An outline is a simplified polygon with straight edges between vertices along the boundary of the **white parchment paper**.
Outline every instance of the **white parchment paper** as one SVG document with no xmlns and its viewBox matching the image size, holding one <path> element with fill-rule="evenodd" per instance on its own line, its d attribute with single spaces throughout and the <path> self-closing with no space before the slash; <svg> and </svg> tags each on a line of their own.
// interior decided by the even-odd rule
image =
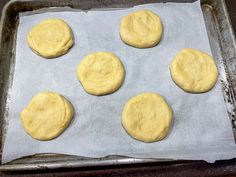
<svg viewBox="0 0 236 177">
<path fill-rule="evenodd" d="M 76 155 L 91 157 L 102 157 L 108 155 L 125 155 L 133 157 L 178 159 L 199 159 L 211 162 L 220 159 L 227 159 L 236 157 L 236 147 L 233 139 L 233 135 L 222 94 L 220 82 L 210 91 L 202 94 L 189 94 L 177 87 L 171 79 L 168 66 L 177 52 L 183 48 L 189 47 L 198 49 L 211 54 L 208 38 L 199 1 L 194 3 L 165 3 L 148 4 L 126 9 L 103 11 L 75 12 L 70 11 L 58 12 L 50 12 L 25 16 L 21 16 L 17 34 L 16 62 L 13 83 L 9 105 L 9 124 L 1 162 L 5 163 L 17 158 L 38 153 L 56 153 Z M 167 138 L 162 141 L 153 143 L 145 143 L 134 140 L 123 129 L 121 123 L 121 115 L 124 104 L 132 97 L 143 92 L 156 92 L 164 96 L 174 110 L 174 119 L 173 126 Z M 73 103 L 76 113 L 74 120 L 62 135 L 52 141 L 38 141 L 33 139 L 25 133 L 20 124 L 19 115 L 22 110 L 34 95 L 43 90 L 57 91 L 63 95 Z M 119 56 L 126 69 L 126 75 L 124 84 L 118 91 L 112 94 L 98 97 L 87 94 L 83 89 L 76 77 L 76 68 L 84 56 L 94 51 L 107 51 L 112 52 Z M 55 17 L 64 19 L 71 27 L 74 33 L 75 43 L 72 49 L 65 55 L 56 59 L 47 60 L 42 58 L 31 51 L 27 44 L 26 36 L 33 26 L 42 20 Z M 147 49 L 137 49 L 124 44 L 121 40 L 119 34 L 119 25 L 121 17 L 138 9 L 150 9 L 159 15 L 163 21 L 164 35 L 160 44 L 155 47 Z"/>
</svg>

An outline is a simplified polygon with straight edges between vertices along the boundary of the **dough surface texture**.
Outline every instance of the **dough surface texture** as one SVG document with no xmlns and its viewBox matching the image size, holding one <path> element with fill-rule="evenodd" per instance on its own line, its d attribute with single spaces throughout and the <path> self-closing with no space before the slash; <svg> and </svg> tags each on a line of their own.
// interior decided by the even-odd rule
<svg viewBox="0 0 236 177">
<path fill-rule="evenodd" d="M 31 29 L 27 36 L 27 39 L 29 47 L 36 53 L 41 56 L 47 58 L 53 58 L 58 57 L 66 53 L 72 47 L 73 43 L 73 36 L 71 28 L 70 28 L 66 22 L 60 19 L 48 19 L 43 21 L 39 23 Z"/>
<path fill-rule="evenodd" d="M 173 60 L 170 67 L 171 74 L 172 78 L 177 85 L 185 91 L 193 93 L 201 93 L 206 92 L 213 88 L 217 81 L 218 77 L 218 71 L 215 63 L 214 62 L 213 58 L 207 54 L 198 50 L 187 48 L 180 51 Z"/>
<path fill-rule="evenodd" d="M 163 29 L 161 20 L 159 16 L 153 12 L 149 10 L 140 10 L 129 14 L 121 19 L 120 28 L 120 35 L 123 42 L 134 47 L 141 48 L 146 48 L 153 47 L 159 43 L 162 37 Z"/>
<path fill-rule="evenodd" d="M 122 84 L 124 80 L 125 75 L 125 71 L 123 65 L 119 59 L 118 57 L 111 53 L 107 52 L 96 52 L 88 55 L 84 58 L 78 66 L 77 69 L 77 76 L 83 87 L 87 93 L 95 95 L 103 95 L 107 94 L 112 93 L 118 89 Z"/>
<path fill-rule="evenodd" d="M 166 137 L 171 126 L 172 121 L 173 113 L 172 109 L 161 95 L 153 93 L 144 93 L 131 98 L 125 105 L 122 115 L 122 124 L 127 133 L 132 137 L 140 141 L 147 142 L 153 142 L 161 140 Z"/>
<path fill-rule="evenodd" d="M 69 125 L 74 115 L 74 110 L 72 104 L 65 98 L 61 95 L 57 93 L 53 92 L 41 92 L 33 97 L 25 109 L 24 108 L 20 115 L 21 124 L 26 132 L 33 138 L 39 140 L 50 140 L 60 135 Z"/>
</svg>

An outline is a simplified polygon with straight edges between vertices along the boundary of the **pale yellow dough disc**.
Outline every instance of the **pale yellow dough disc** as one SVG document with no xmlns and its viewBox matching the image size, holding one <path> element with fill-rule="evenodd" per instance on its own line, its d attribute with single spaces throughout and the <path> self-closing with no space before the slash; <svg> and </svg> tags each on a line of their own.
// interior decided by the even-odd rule
<svg viewBox="0 0 236 177">
<path fill-rule="evenodd" d="M 122 124 L 124 128 L 130 136 L 138 140 L 145 142 L 153 142 L 161 140 L 167 136 L 170 127 L 172 122 L 173 112 L 171 108 L 168 104 L 163 97 L 158 94 L 152 93 L 144 93 L 134 97 L 127 102 L 123 110 L 122 119 Z"/>
<path fill-rule="evenodd" d="M 41 22 L 32 28 L 32 30 L 28 33 L 27 38 L 28 43 L 31 49 L 36 53 L 46 58 L 52 58 L 60 56 L 64 54 L 72 47 L 73 43 L 73 35 L 71 29 L 67 24 L 66 22 L 60 19 L 48 19 Z"/>
<path fill-rule="evenodd" d="M 120 87 L 123 82 L 125 74 L 125 71 L 123 65 L 117 56 L 109 52 L 94 52 L 96 53 L 92 53 L 85 57 L 82 61 L 78 66 L 77 71 L 77 76 L 79 80 L 83 86 L 86 92 L 87 92 L 94 95 L 103 95 L 111 93 L 115 91 Z"/>
<path fill-rule="evenodd" d="M 134 47 L 141 48 L 145 48 L 152 47 L 156 45 L 160 42 L 162 36 L 163 30 L 162 24 L 161 20 L 159 16 L 153 12 L 149 10 L 138 10 L 140 11 L 133 12 L 122 18 L 120 25 L 120 34 L 121 38 L 125 43 Z"/>
<path fill-rule="evenodd" d="M 33 138 L 39 140 L 50 140 L 60 135 L 69 125 L 72 119 L 74 114 L 74 110 L 72 104 L 65 98 L 61 95 L 57 93 L 53 92 L 41 92 L 32 98 L 32 99 L 25 109 L 21 112 L 20 116 L 21 124 L 26 132 Z"/>
<path fill-rule="evenodd" d="M 218 71 L 216 66 L 212 57 L 205 53 L 198 50 L 187 48 L 182 50 L 181 50 L 176 56 L 172 62 L 170 68 L 172 78 L 177 85 L 184 90 L 188 92 L 195 93 L 200 93 L 209 91 L 216 84 L 218 77 Z"/>
</svg>

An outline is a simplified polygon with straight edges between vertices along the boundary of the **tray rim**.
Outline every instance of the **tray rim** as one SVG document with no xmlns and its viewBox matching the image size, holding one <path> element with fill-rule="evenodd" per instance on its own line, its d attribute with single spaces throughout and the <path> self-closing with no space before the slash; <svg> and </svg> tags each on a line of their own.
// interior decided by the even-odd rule
<svg viewBox="0 0 236 177">
<path fill-rule="evenodd" d="M 97 166 L 108 166 L 113 165 L 132 164 L 144 163 L 163 162 L 171 162 L 186 161 L 190 161 L 188 160 L 182 160 L 164 159 L 142 158 L 136 158 L 120 156 L 107 156 L 108 158 L 107 160 L 106 157 L 100 158 L 90 158 L 85 161 L 75 158 L 80 158 L 77 156 L 72 156 L 70 157 L 75 157 L 74 160 L 70 161 L 70 163 L 62 161 L 63 162 L 57 161 L 59 162 L 43 162 L 31 164 L 25 163 L 16 163 L 18 159 L 12 161 L 5 164 L 1 164 L 0 166 L 0 170 L 5 171 L 9 171 L 30 170 L 36 170 L 64 168 L 86 167 Z M 2 41 L 2 33 L 3 27 L 7 13 L 7 11 L 10 7 L 16 3 L 31 2 L 34 0 L 10 0 L 4 7 L 2 11 L 2 14 L 0 24 L 0 41 Z M 229 15 L 226 7 L 225 0 L 220 0 L 225 11 L 226 19 L 227 24 L 232 34 L 232 39 L 236 44 L 235 36 Z M 26 157 L 21 157 L 23 158 L 19 158 L 19 159 L 23 159 Z M 33 155 L 33 158 L 38 157 Z M 61 155 L 66 157 L 68 155 Z M 115 157 L 110 159 L 109 158 L 109 157 Z M 202 2 L 204 5 L 204 0 Z M 0 43 L 0 48 L 2 47 Z M 19 14 L 19 11 L 16 13 Z M 114 163 L 115 160 L 115 164 Z"/>
</svg>

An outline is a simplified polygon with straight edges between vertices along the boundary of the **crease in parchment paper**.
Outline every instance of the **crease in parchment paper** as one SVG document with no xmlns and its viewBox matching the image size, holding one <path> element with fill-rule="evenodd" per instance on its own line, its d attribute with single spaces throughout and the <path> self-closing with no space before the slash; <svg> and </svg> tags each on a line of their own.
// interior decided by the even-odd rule
<svg viewBox="0 0 236 177">
<path fill-rule="evenodd" d="M 203 160 L 210 162 L 221 159 L 230 159 L 236 156 L 236 148 L 231 127 L 223 97 L 220 82 L 209 92 L 200 94 L 193 94 L 187 93 L 175 85 L 170 76 L 169 65 L 177 52 L 183 48 L 195 48 L 211 54 L 208 38 L 199 1 L 192 3 L 158 3 L 142 5 L 120 10 L 110 11 L 101 11 L 75 12 L 68 11 L 60 12 L 50 12 L 24 16 L 20 16 L 17 34 L 16 57 L 15 70 L 9 105 L 9 123 L 3 150 L 2 162 L 5 163 L 17 158 L 38 153 L 54 153 L 75 155 L 89 157 L 101 157 L 109 155 L 121 155 L 133 157 L 148 158 L 180 159 Z M 144 143 L 133 139 L 126 133 L 121 124 L 121 115 L 124 104 L 132 97 L 143 92 L 155 92 L 164 96 L 174 111 L 174 117 L 173 126 L 167 138 L 161 141 L 153 143 Z M 22 110 L 34 95 L 45 90 L 59 92 L 72 102 L 76 112 L 73 123 L 56 139 L 49 141 L 36 141 L 26 134 L 20 124 L 19 115 Z M 76 77 L 76 68 L 85 55 L 97 51 L 108 51 L 118 55 L 124 65 L 126 72 L 125 81 L 119 90 L 112 94 L 98 97 L 86 93 Z M 69 24 L 73 31 L 75 43 L 68 53 L 58 58 L 49 60 L 43 58 L 32 52 L 28 46 L 26 37 L 31 28 L 39 22 L 48 18 L 62 18 Z M 161 17 L 164 29 L 164 34 L 160 43 L 156 47 L 145 49 L 138 49 L 127 45 L 122 42 L 119 35 L 119 24 L 122 17 L 138 9 L 148 9 L 153 11 Z"/>
</svg>

